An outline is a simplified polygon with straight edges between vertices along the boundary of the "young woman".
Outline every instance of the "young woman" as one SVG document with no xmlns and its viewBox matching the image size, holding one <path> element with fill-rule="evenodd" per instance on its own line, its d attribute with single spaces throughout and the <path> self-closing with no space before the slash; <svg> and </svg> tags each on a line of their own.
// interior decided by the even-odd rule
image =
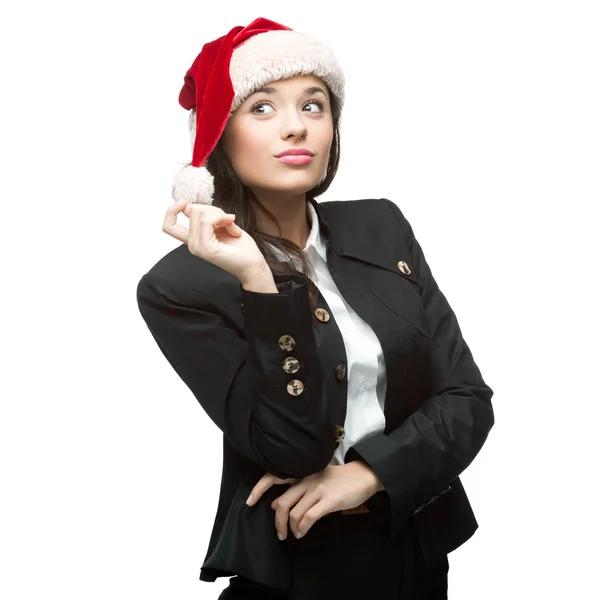
<svg viewBox="0 0 600 600">
<path fill-rule="evenodd" d="M 182 242 L 142 276 L 137 289 L 139 309 L 160 350 L 223 434 L 223 469 L 219 503 L 200 579 L 209 582 L 223 576 L 233 577 L 220 598 L 277 598 L 298 600 L 328 598 L 393 600 L 447 598 L 448 554 L 468 539 L 478 527 L 459 477 L 481 448 L 493 424 L 492 390 L 483 380 L 447 300 L 437 286 L 410 225 L 395 203 L 383 198 L 316 203 L 335 177 L 340 151 L 340 116 L 344 99 L 344 74 L 330 49 L 319 41 L 262 17 L 204 46 L 186 75 L 178 102 L 190 112 L 193 160 L 176 175 L 173 186 L 174 203 L 167 211 L 162 230 Z M 189 217 L 189 230 L 176 222 L 179 212 Z"/>
</svg>

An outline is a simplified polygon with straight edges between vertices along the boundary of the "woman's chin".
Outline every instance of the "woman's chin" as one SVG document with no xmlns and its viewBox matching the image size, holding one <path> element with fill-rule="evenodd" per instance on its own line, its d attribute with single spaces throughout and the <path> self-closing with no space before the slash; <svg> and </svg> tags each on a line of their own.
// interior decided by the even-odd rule
<svg viewBox="0 0 600 600">
<path fill-rule="evenodd" d="M 259 182 L 253 182 L 250 187 L 263 190 L 274 193 L 278 193 L 288 195 L 297 195 L 305 193 L 319 184 L 320 177 L 311 176 L 301 177 L 297 176 L 293 178 L 287 178 L 283 177 L 276 180 L 272 180 Z"/>
<path fill-rule="evenodd" d="M 260 182 L 256 181 L 246 184 L 259 195 L 261 192 L 269 194 L 279 194 L 283 196 L 298 196 L 311 190 L 319 183 L 319 179 L 310 179 L 312 180 L 302 182 L 296 181 L 292 183 L 291 182 L 286 185 L 284 182 L 264 181 Z"/>
</svg>

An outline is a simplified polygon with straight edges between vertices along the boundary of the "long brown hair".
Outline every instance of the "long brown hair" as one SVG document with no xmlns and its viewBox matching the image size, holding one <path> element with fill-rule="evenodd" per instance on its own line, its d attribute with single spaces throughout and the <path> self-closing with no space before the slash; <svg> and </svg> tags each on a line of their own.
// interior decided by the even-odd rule
<svg viewBox="0 0 600 600">
<path fill-rule="evenodd" d="M 302 274 L 307 278 L 312 315 L 317 307 L 318 292 L 310 277 L 314 272 L 302 249 L 296 244 L 286 239 L 257 231 L 256 226 L 256 210 L 259 210 L 281 230 L 274 215 L 263 205 L 252 191 L 237 176 L 224 150 L 221 138 L 207 159 L 205 166 L 214 178 L 214 186 L 213 205 L 221 208 L 227 213 L 234 213 L 236 217 L 235 223 L 252 236 L 273 274 Z M 336 97 L 329 91 L 333 130 L 333 136 L 327 168 L 324 178 L 314 187 L 306 192 L 307 201 L 316 198 L 328 189 L 336 175 L 340 157 L 340 125 L 341 109 Z M 288 260 L 284 262 L 279 261 L 269 244 L 273 246 L 287 256 Z M 298 271 L 292 261 L 296 259 L 301 266 L 302 270 Z M 195 118 L 190 120 L 195 126 Z"/>
</svg>

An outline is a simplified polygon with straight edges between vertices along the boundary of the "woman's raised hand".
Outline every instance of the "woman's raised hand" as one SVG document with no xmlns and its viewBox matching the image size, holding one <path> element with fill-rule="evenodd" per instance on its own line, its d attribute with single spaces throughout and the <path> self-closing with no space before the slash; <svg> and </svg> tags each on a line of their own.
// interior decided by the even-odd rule
<svg viewBox="0 0 600 600">
<path fill-rule="evenodd" d="M 211 205 L 189 203 L 183 200 L 170 206 L 166 213 L 162 229 L 166 233 L 186 244 L 191 253 L 208 261 L 237 277 L 242 282 L 247 281 L 255 274 L 268 267 L 264 257 L 252 237 L 234 223 L 235 215 L 225 213 L 221 208 Z M 177 215 L 182 212 L 189 218 L 189 230 L 177 222 Z"/>
</svg>

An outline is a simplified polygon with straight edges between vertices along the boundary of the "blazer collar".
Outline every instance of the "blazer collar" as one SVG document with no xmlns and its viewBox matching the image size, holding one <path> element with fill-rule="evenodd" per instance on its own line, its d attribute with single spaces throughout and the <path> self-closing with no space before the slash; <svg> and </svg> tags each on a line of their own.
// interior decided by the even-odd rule
<svg viewBox="0 0 600 600">
<path fill-rule="evenodd" d="M 328 264 L 327 251 L 329 247 L 336 255 L 354 258 L 391 271 L 409 280 L 415 281 L 415 273 L 406 274 L 398 269 L 398 261 L 411 262 L 406 252 L 398 254 L 397 240 L 382 235 L 378 227 L 363 225 L 369 222 L 376 222 L 377 216 L 365 219 L 365 212 L 371 208 L 376 212 L 376 206 L 367 202 L 352 202 L 336 201 L 320 203 L 309 197 L 309 210 L 312 219 L 311 230 L 307 242 L 306 249 L 314 249 Z M 275 254 L 279 256 L 278 250 L 274 248 Z M 285 260 L 285 256 L 280 256 L 280 260 Z M 313 220 L 316 214 L 317 220 Z"/>
<path fill-rule="evenodd" d="M 367 201 L 348 202 L 340 201 L 317 203 L 314 199 L 309 199 L 319 218 L 320 230 L 325 244 L 330 247 L 336 255 L 352 257 L 386 269 L 398 274 L 410 280 L 414 280 L 414 274 L 404 274 L 398 268 L 398 261 L 403 260 L 411 263 L 406 253 L 399 255 L 397 241 L 381 235 L 381 230 L 376 227 L 370 227 L 362 223 L 376 222 L 377 215 L 369 219 L 365 219 L 365 213 L 371 206 L 373 211 L 377 213 L 375 204 Z M 387 217 L 387 213 L 382 211 L 381 218 Z M 398 237 L 403 234 L 399 230 Z"/>
</svg>

